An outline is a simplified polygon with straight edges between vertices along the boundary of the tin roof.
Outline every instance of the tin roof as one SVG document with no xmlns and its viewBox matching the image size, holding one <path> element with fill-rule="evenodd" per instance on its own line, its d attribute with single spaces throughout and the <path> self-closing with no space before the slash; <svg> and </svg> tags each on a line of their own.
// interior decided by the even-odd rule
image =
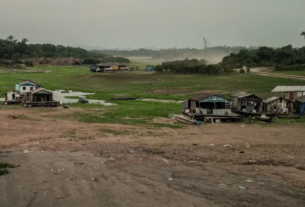
<svg viewBox="0 0 305 207">
<path fill-rule="evenodd" d="M 296 101 L 303 103 L 305 102 L 305 95 L 301 96 L 297 98 L 296 97 Z"/>
<path fill-rule="evenodd" d="M 264 103 L 269 103 L 278 99 L 281 99 L 291 102 L 293 101 L 286 99 L 282 97 L 273 97 L 271 98 L 270 98 L 266 100 L 264 100 Z"/>
<path fill-rule="evenodd" d="M 32 94 L 36 93 L 40 91 L 45 91 L 49 93 L 53 93 L 52 92 L 47 90 L 43 88 L 38 88 L 30 92 Z"/>
<path fill-rule="evenodd" d="M 99 66 L 111 66 L 115 65 L 122 66 L 127 66 L 127 64 L 125 63 L 100 63 L 96 65 Z"/>
<path fill-rule="evenodd" d="M 207 93 L 202 93 L 200 94 L 195 96 L 191 98 L 190 99 L 190 100 L 194 100 L 199 101 L 210 97 L 214 95 L 215 94 Z"/>
<path fill-rule="evenodd" d="M 242 98 L 247 97 L 255 94 L 250 94 L 243 92 L 238 92 L 240 93 L 233 94 L 232 97 Z"/>
<path fill-rule="evenodd" d="M 25 82 L 17 83 L 22 86 L 22 85 L 29 84 L 35 86 L 36 84 L 32 82 L 28 81 L 23 81 Z"/>
<path fill-rule="evenodd" d="M 278 86 L 274 88 L 271 92 L 305 92 L 305 86 Z"/>
</svg>

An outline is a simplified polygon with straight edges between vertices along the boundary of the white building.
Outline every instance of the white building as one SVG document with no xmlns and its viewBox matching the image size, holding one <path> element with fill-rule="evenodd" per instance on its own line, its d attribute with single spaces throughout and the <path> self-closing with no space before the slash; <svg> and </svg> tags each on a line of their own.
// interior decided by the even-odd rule
<svg viewBox="0 0 305 207">
<path fill-rule="evenodd" d="M 21 94 L 19 92 L 15 91 L 9 91 L 11 92 L 7 92 L 5 95 L 6 102 L 7 101 L 15 101 L 20 99 L 21 98 Z"/>
<path fill-rule="evenodd" d="M 24 94 L 32 91 L 36 89 L 37 87 L 38 89 L 37 85 L 31 82 L 27 81 L 19 83 L 17 83 L 15 87 L 15 91 L 19 91 L 22 94 Z"/>
</svg>

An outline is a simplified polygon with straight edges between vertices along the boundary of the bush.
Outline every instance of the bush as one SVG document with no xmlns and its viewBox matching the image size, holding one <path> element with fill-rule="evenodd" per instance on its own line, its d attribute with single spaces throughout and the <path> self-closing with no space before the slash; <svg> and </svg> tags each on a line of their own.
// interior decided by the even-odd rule
<svg viewBox="0 0 305 207">
<path fill-rule="evenodd" d="M 9 60 L 1 59 L 0 61 L 0 65 L 5 66 L 9 66 L 13 63 Z"/>
<path fill-rule="evenodd" d="M 106 57 L 105 60 L 106 62 L 119 63 L 129 63 L 130 61 L 129 59 L 122 57 L 118 57 L 108 56 L 110 57 Z"/>
<path fill-rule="evenodd" d="M 87 58 L 83 60 L 82 64 L 92 64 L 92 65 L 100 63 L 100 60 L 91 58 Z"/>
<path fill-rule="evenodd" d="M 25 65 L 28 67 L 33 67 L 34 65 L 33 61 L 27 60 L 26 62 L 25 60 Z"/>
<path fill-rule="evenodd" d="M 275 70 L 280 71 L 304 71 L 305 69 L 305 64 L 300 64 L 296 65 L 292 65 L 288 66 L 282 65 L 276 65 Z"/>
</svg>

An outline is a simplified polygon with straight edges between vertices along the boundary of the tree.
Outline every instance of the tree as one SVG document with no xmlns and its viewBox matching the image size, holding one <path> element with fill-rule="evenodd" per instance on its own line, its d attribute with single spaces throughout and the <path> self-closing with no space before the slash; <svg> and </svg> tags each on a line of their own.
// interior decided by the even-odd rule
<svg viewBox="0 0 305 207">
<path fill-rule="evenodd" d="M 304 36 L 304 40 L 305 38 L 305 31 L 304 31 L 299 35 Z"/>
<path fill-rule="evenodd" d="M 29 40 L 30 39 L 24 38 L 22 40 L 23 45 L 24 44 L 26 44 Z"/>
<path fill-rule="evenodd" d="M 13 35 L 9 35 L 11 36 L 8 36 L 6 40 L 12 42 L 16 42 L 17 41 Z"/>
</svg>

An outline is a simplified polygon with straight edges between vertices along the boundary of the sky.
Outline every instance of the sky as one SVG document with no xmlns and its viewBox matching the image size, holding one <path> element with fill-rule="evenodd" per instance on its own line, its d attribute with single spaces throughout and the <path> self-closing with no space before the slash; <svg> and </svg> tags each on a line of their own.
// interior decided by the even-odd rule
<svg viewBox="0 0 305 207">
<path fill-rule="evenodd" d="M 47 43 L 67 45 L 73 45 L 96 46 L 106 48 L 118 48 L 122 49 L 146 47 L 163 48 L 186 48 L 203 48 L 203 36 L 207 39 L 210 46 L 268 46 L 277 47 L 290 44 L 296 47 L 300 47 L 305 45 L 304 37 L 300 36 L 301 31 L 305 31 L 305 0 L 85 0 L 0 0 L 0 38 L 3 39 L 10 35 L 14 36 L 18 39 L 26 37 L 33 43 Z"/>
</svg>

